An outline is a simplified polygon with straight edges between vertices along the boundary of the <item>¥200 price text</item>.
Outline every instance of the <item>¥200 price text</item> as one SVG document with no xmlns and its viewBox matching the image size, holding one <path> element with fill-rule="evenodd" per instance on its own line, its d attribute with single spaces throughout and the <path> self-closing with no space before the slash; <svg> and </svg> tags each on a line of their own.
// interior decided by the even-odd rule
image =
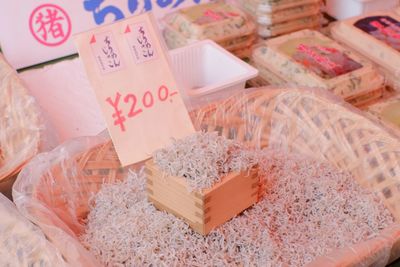
<svg viewBox="0 0 400 267">
<path fill-rule="evenodd" d="M 129 119 L 138 116 L 147 110 L 152 108 L 156 105 L 169 100 L 172 102 L 172 97 L 179 93 L 176 91 L 170 91 L 169 88 L 162 84 L 154 94 L 152 91 L 148 90 L 143 93 L 143 95 L 138 95 L 133 93 L 129 93 L 124 95 L 118 92 L 115 93 L 114 97 L 110 97 L 106 98 L 106 102 L 114 109 L 112 116 L 114 120 L 114 125 L 120 128 L 122 132 L 126 132 L 125 122 Z M 129 111 L 125 114 L 123 109 L 127 109 Z"/>
</svg>

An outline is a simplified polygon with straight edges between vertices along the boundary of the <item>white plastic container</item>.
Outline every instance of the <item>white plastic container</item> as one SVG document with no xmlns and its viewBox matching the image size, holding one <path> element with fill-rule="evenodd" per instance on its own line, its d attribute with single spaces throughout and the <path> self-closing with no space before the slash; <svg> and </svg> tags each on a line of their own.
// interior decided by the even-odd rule
<svg viewBox="0 0 400 267">
<path fill-rule="evenodd" d="M 392 9 L 398 5 L 399 5 L 399 0 L 326 0 L 326 12 L 333 17 L 340 20 L 355 16 L 358 16 L 362 14 L 375 11 L 388 10 Z"/>
<path fill-rule="evenodd" d="M 174 67 L 175 75 L 178 83 L 186 93 L 186 97 L 185 101 L 189 100 L 189 105 L 194 108 L 208 102 L 218 100 L 245 88 L 246 81 L 258 75 L 258 70 L 236 57 L 211 40 L 204 40 L 187 46 L 170 51 L 172 63 Z"/>
</svg>

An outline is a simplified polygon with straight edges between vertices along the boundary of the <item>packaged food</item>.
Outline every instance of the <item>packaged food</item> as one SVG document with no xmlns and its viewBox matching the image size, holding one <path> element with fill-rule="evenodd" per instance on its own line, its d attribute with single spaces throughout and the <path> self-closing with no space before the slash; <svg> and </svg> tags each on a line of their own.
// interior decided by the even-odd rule
<svg viewBox="0 0 400 267">
<path fill-rule="evenodd" d="M 259 71 L 259 77 L 264 80 L 267 84 L 272 85 L 283 85 L 288 84 L 288 82 L 280 77 L 276 75 L 270 71 L 266 68 L 259 64 L 255 63 L 253 64 Z"/>
<path fill-rule="evenodd" d="M 45 127 L 43 118 L 35 99 L 29 94 L 23 83 L 19 78 L 16 72 L 6 61 L 0 53 L 0 192 L 8 195 L 11 194 L 11 187 L 15 177 L 12 177 L 18 173 L 27 161 L 37 154 L 46 142 L 50 142 L 50 140 L 43 141 Z"/>
<path fill-rule="evenodd" d="M 346 99 L 356 95 L 365 94 L 383 87 L 384 79 L 370 62 L 353 54 L 334 41 L 316 31 L 306 30 L 297 32 L 266 41 L 254 50 L 253 55 L 253 59 L 256 64 L 270 71 L 280 78 L 301 86 L 322 88 L 330 91 L 337 95 Z"/>
<path fill-rule="evenodd" d="M 271 25 L 284 22 L 307 17 L 312 16 L 318 15 L 320 12 L 320 4 L 316 3 L 318 4 L 313 4 L 295 7 L 271 13 L 267 13 L 259 11 L 255 14 L 256 20 L 261 25 Z"/>
<path fill-rule="evenodd" d="M 371 13 L 339 22 L 332 27 L 332 36 L 336 39 L 352 48 L 379 65 L 387 71 L 391 75 L 395 77 L 399 77 L 400 63 L 400 16 L 393 12 L 379 12 L 377 13 Z"/>
<path fill-rule="evenodd" d="M 54 266 L 68 266 L 54 245 L 49 242 L 39 227 L 36 226 L 20 214 L 13 203 L 0 193 L 0 214 L 1 218 L 0 225 L 0 266 L 7 266 L 21 267 L 32 266 L 49 267 Z"/>
<path fill-rule="evenodd" d="M 258 25 L 258 33 L 260 37 L 264 38 L 268 38 L 289 33 L 300 30 L 305 29 L 315 29 L 319 28 L 321 18 L 318 14 L 313 16 L 305 17 L 306 18 L 297 19 L 289 21 L 284 21 L 286 22 L 270 25 Z"/>
<path fill-rule="evenodd" d="M 313 4 L 319 4 L 322 2 L 319 0 L 241 0 L 238 2 L 240 2 L 244 9 L 250 13 L 250 14 L 254 14 L 257 12 L 270 13 L 278 11 L 292 8 L 302 6 Z"/>
<path fill-rule="evenodd" d="M 367 111 L 375 116 L 379 119 L 396 127 L 400 128 L 400 94 L 398 94 L 386 100 L 374 104 L 368 107 L 367 106 Z"/>
<path fill-rule="evenodd" d="M 248 18 L 246 14 L 234 6 L 219 2 L 217 3 L 210 3 L 182 9 L 165 17 L 165 22 L 170 29 L 177 32 L 184 38 L 188 40 L 195 40 L 210 39 L 217 42 L 249 35 L 254 32 L 255 25 Z"/>
<path fill-rule="evenodd" d="M 164 30 L 164 38 L 166 42 L 168 47 L 171 49 L 179 48 L 190 44 L 200 40 L 189 39 L 185 38 L 182 34 L 174 30 L 170 26 L 166 26 Z M 235 49 L 239 49 L 243 47 L 247 47 L 253 44 L 256 40 L 256 36 L 253 31 L 251 34 L 231 39 L 215 40 L 214 41 L 229 51 L 234 51 Z M 254 29 L 255 31 L 255 24 Z"/>
</svg>

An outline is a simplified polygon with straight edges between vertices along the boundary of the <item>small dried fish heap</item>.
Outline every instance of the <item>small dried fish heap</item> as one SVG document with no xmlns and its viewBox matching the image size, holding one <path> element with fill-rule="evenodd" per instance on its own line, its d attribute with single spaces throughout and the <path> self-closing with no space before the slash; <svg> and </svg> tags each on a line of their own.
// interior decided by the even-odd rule
<svg viewBox="0 0 400 267">
<path fill-rule="evenodd" d="M 115 184 L 105 184 L 100 192 L 94 197 L 94 204 L 89 214 L 85 233 L 80 237 L 83 244 L 106 266 L 225 266 L 230 265 L 253 266 L 303 266 L 335 249 L 350 246 L 377 236 L 380 231 L 393 223 L 393 218 L 378 197 L 360 187 L 349 173 L 345 173 L 327 164 L 300 155 L 268 150 L 258 151 L 242 150 L 233 168 L 239 168 L 257 163 L 259 174 L 266 182 L 265 197 L 257 204 L 204 236 L 197 234 L 187 224 L 170 214 L 156 209 L 146 198 L 146 180 L 143 173 L 131 173 L 126 180 Z M 173 146 L 174 150 L 164 151 L 156 157 L 172 172 L 182 175 L 190 173 L 187 178 L 193 188 L 207 187 L 209 183 L 200 178 L 200 182 L 196 181 L 197 174 L 190 170 L 197 164 L 205 168 L 203 174 L 208 173 L 214 174 L 227 171 L 214 162 L 233 162 L 223 156 L 229 149 L 230 142 L 223 141 L 212 134 L 204 135 L 189 137 L 184 143 L 176 142 Z M 202 154 L 191 164 L 183 155 L 184 151 L 209 151 L 207 155 Z M 204 149 L 205 141 L 210 142 L 211 149 Z M 165 159 L 172 162 L 172 164 L 164 163 Z M 215 176 L 210 183 L 218 180 Z"/>
<path fill-rule="evenodd" d="M 263 38 L 268 38 L 304 29 L 317 29 L 321 24 L 321 0 L 238 0 L 243 9 L 249 13 L 257 21 L 258 27 L 258 35 Z"/>
<path fill-rule="evenodd" d="M 146 161 L 148 199 L 160 210 L 165 210 L 183 219 L 197 232 L 204 235 L 234 217 L 260 200 L 262 193 L 263 184 L 259 177 L 255 168 L 251 168 L 255 163 L 254 153 L 245 150 L 238 143 L 221 137 L 216 133 L 199 133 L 181 140 L 175 141 L 171 146 L 154 153 L 154 160 Z"/>
<path fill-rule="evenodd" d="M 213 3 L 198 5 L 180 10 L 165 17 L 165 24 L 164 37 L 169 48 L 176 48 L 181 47 L 193 42 L 206 39 L 211 39 L 232 53 L 241 58 L 245 58 L 250 56 L 252 46 L 256 41 L 256 27 L 254 23 L 246 14 L 236 7 L 220 2 Z"/>
<path fill-rule="evenodd" d="M 173 144 L 169 147 L 156 151 L 153 156 L 154 162 L 162 171 L 172 176 L 184 177 L 187 183 L 189 191 L 193 191 L 207 189 L 211 188 L 215 184 L 221 181 L 221 177 L 233 172 L 243 171 L 255 164 L 255 160 L 250 151 L 244 150 L 242 146 L 237 142 L 225 138 L 220 136 L 215 132 L 210 133 L 198 133 L 181 140 L 174 140 Z"/>
</svg>

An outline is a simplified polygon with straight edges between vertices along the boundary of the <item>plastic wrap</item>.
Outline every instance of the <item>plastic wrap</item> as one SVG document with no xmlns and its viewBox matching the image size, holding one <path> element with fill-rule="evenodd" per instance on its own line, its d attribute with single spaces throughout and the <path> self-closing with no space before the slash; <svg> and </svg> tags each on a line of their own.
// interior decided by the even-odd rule
<svg viewBox="0 0 400 267">
<path fill-rule="evenodd" d="M 257 88 L 235 95 L 223 102 L 211 104 L 191 113 L 194 124 L 198 130 L 217 131 L 228 138 L 240 140 L 254 147 L 270 147 L 297 152 L 326 161 L 341 169 L 351 171 L 359 183 L 377 192 L 396 219 L 400 219 L 399 191 L 400 187 L 400 146 L 398 133 L 386 128 L 378 122 L 365 117 L 362 113 L 331 94 L 318 90 Z M 41 154 L 28 164 L 20 174 L 13 188 L 14 201 L 21 212 L 41 228 L 73 266 L 98 266 L 93 258 L 78 241 L 77 237 L 82 233 L 89 208 L 89 200 L 100 188 L 103 183 L 112 182 L 124 176 L 127 170 L 121 170 L 114 150 L 108 137 L 83 138 L 67 142 L 52 152 Z M 393 228 L 385 229 L 381 235 L 374 237 L 363 243 L 335 252 L 334 257 L 329 255 L 319 260 L 319 267 L 343 263 L 354 266 L 366 266 L 372 263 L 381 266 L 398 257 L 400 236 L 399 226 L 394 224 Z"/>
<path fill-rule="evenodd" d="M 16 73 L 0 54 L 0 191 L 9 195 L 12 183 L 12 176 L 18 172 L 25 163 L 39 151 L 48 149 L 56 138 L 51 138 L 45 130 L 49 128 L 42 116 L 34 98 L 30 95 Z"/>
<path fill-rule="evenodd" d="M 304 29 L 318 29 L 321 25 L 321 2 L 318 0 L 313 0 L 291 1 L 293 0 L 283 1 L 253 0 L 249 1 L 239 0 L 238 3 L 242 8 L 252 16 L 258 25 L 258 35 L 263 38 L 268 38 Z"/>
<path fill-rule="evenodd" d="M 216 2 L 183 9 L 168 15 L 164 18 L 165 26 L 164 33 L 164 37 L 169 48 L 178 48 L 197 41 L 207 39 L 211 39 L 239 57 L 248 57 L 250 53 L 246 53 L 256 41 L 256 26 L 254 22 L 247 17 L 247 15 L 235 6 L 219 2 Z"/>
<path fill-rule="evenodd" d="M 67 266 L 66 263 L 56 249 L 46 238 L 40 229 L 25 218 L 18 212 L 14 204 L 3 195 L 0 192 L 0 214 L 1 218 L 0 225 L 0 266 L 12 266 L 16 267 L 37 266 L 47 267 L 56 266 Z"/>
<path fill-rule="evenodd" d="M 235 37 L 239 37 L 244 35 L 248 35 L 254 31 L 254 26 L 252 22 L 248 20 L 247 16 L 240 10 L 233 6 L 222 3 L 211 3 L 196 6 L 180 10 L 176 12 L 166 16 L 165 21 L 170 28 L 182 34 L 185 38 L 198 40 L 203 39 L 211 39 L 216 41 L 230 39 Z"/>
<path fill-rule="evenodd" d="M 367 94 L 378 89 L 383 88 L 384 82 L 384 78 L 373 65 L 369 61 L 359 57 L 330 39 L 315 31 L 307 30 L 303 30 L 298 32 L 272 39 L 265 42 L 255 49 L 253 53 L 253 59 L 258 68 L 266 70 L 273 73 L 282 79 L 291 82 L 300 86 L 319 87 L 330 91 L 337 95 L 347 99 L 356 96 Z"/>
<path fill-rule="evenodd" d="M 273 0 L 238 0 L 249 13 L 264 12 L 269 13 L 295 8 L 301 6 L 303 6 L 313 4 L 319 4 L 321 0 L 277 0 L 279 1 Z"/>
<path fill-rule="evenodd" d="M 321 17 L 318 15 L 315 15 L 307 17 L 283 22 L 271 25 L 258 25 L 258 34 L 263 38 L 268 38 L 285 34 L 292 32 L 298 31 L 304 29 L 319 29 L 321 22 Z"/>
</svg>

